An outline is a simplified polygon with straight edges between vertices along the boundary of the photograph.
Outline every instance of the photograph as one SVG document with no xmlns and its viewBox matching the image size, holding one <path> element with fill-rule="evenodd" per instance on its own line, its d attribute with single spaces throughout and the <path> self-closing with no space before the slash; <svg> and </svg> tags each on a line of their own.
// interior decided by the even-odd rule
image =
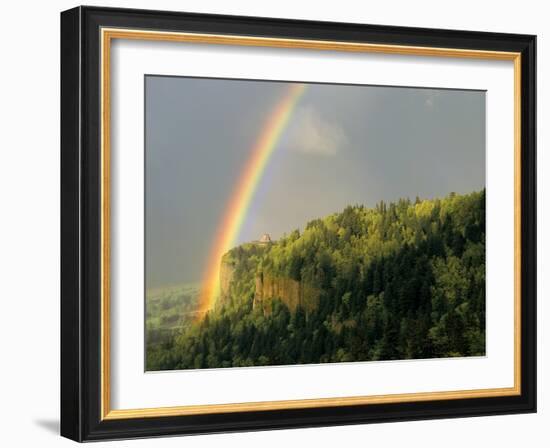
<svg viewBox="0 0 550 448">
<path fill-rule="evenodd" d="M 340 443 L 353 425 L 369 424 L 368 440 L 388 444 L 386 428 L 374 437 L 379 423 L 449 420 L 422 424 L 417 435 L 402 430 L 396 444 L 425 439 L 427 424 L 437 446 L 452 433 L 460 446 L 469 442 L 450 427 L 457 418 L 485 417 L 476 424 L 488 444 L 497 432 L 503 441 L 534 440 L 542 433 L 531 424 L 504 436 L 500 414 L 537 414 L 540 356 L 537 267 L 540 222 L 537 165 L 537 48 L 542 26 L 513 25 L 519 14 L 482 10 L 473 18 L 470 8 L 437 14 L 427 23 L 423 11 L 391 7 L 387 17 L 373 15 L 372 5 L 360 14 L 336 4 L 339 15 L 316 15 L 294 2 L 291 13 L 255 15 L 255 10 L 183 11 L 77 6 L 61 11 L 58 50 L 60 89 L 43 89 L 54 96 L 60 109 L 59 126 L 38 119 L 38 131 L 16 134 L 41 139 L 45 128 L 61 143 L 56 167 L 42 172 L 43 163 L 25 161 L 25 167 L 50 177 L 59 171 L 60 305 L 45 323 L 60 322 L 60 330 L 48 344 L 56 346 L 58 367 L 44 370 L 55 376 L 59 370 L 59 433 L 77 442 L 167 437 L 166 443 L 175 436 L 324 427 L 346 425 L 328 444 Z M 35 214 L 39 189 L 29 186 L 32 198 L 20 203 Z M 21 218 L 16 225 L 35 225 L 36 218 Z M 15 237 L 16 251 L 28 261 Z M 39 77 L 24 86 L 32 90 Z M 478 18 L 492 18 L 484 27 Z"/>
<path fill-rule="evenodd" d="M 145 371 L 158 371 L 361 362 L 486 356 L 486 250 L 485 246 L 486 140 L 486 91 L 478 90 L 174 76 L 148 74 L 144 75 L 145 168 L 145 242 Z"/>
</svg>

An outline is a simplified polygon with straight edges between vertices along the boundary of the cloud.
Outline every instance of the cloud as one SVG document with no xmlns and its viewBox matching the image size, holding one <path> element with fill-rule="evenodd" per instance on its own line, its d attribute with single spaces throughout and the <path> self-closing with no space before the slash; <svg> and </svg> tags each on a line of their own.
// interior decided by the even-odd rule
<svg viewBox="0 0 550 448">
<path fill-rule="evenodd" d="M 426 96 L 424 103 L 427 109 L 433 109 L 439 96 L 440 96 L 440 92 L 436 91 L 427 91 Z"/>
<path fill-rule="evenodd" d="M 296 110 L 290 132 L 289 139 L 289 148 L 293 150 L 313 155 L 333 156 L 339 152 L 347 143 L 348 139 L 344 130 L 339 124 L 329 121 L 324 117 L 312 106 L 305 106 Z"/>
</svg>

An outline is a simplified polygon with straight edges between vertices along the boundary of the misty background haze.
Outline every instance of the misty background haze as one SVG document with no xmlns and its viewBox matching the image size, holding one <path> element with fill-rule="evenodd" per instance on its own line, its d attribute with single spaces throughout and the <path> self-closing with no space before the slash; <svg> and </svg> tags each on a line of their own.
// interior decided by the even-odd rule
<svg viewBox="0 0 550 448">
<path fill-rule="evenodd" d="M 371 207 L 381 200 L 392 201 L 405 197 L 431 198 L 444 196 L 451 192 L 464 193 L 483 188 L 485 184 L 485 92 L 415 88 L 318 84 L 310 84 L 297 106 L 257 189 L 237 243 L 259 239 L 263 233 L 269 233 L 274 240 L 296 228 L 302 229 L 309 220 L 340 211 L 347 205 L 362 204 Z M 146 208 L 146 285 L 148 289 L 175 284 L 200 281 L 211 246 L 229 198 L 264 124 L 286 91 L 287 82 L 247 81 L 180 77 L 146 76 L 145 144 Z"/>
</svg>

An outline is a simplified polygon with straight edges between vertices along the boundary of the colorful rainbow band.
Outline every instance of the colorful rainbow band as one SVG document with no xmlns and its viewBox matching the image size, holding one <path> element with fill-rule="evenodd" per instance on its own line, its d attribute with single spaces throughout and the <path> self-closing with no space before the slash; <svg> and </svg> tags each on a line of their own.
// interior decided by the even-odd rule
<svg viewBox="0 0 550 448">
<path fill-rule="evenodd" d="M 281 137 L 300 98 L 306 89 L 306 84 L 289 84 L 287 92 L 274 109 L 255 144 L 248 160 L 242 171 L 235 189 L 226 208 L 209 255 L 204 273 L 199 300 L 199 311 L 198 316 L 202 316 L 206 311 L 212 309 L 219 294 L 220 284 L 220 263 L 223 255 L 234 246 L 256 190 L 268 163 Z"/>
</svg>

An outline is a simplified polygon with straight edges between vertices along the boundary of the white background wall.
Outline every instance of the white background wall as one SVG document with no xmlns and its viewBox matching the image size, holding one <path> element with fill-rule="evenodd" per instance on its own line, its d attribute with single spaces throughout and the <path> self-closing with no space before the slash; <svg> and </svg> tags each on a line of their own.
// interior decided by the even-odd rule
<svg viewBox="0 0 550 448">
<path fill-rule="evenodd" d="M 69 446 L 72 442 L 58 437 L 59 388 L 59 12 L 79 3 L 59 0 L 46 2 L 26 1 L 3 3 L 0 48 L 0 190 L 1 194 L 0 245 L 0 267 L 2 287 L 0 291 L 0 443 L 4 446 Z M 535 415 L 492 417 L 279 431 L 118 442 L 108 446 L 157 447 L 186 445 L 190 447 L 225 446 L 254 447 L 315 445 L 335 447 L 342 444 L 384 446 L 458 447 L 491 445 L 500 447 L 525 446 L 541 447 L 550 445 L 550 395 L 544 378 L 548 365 L 548 356 L 542 357 L 550 336 L 540 324 L 550 318 L 544 303 L 550 288 L 548 257 L 550 253 L 550 237 L 542 231 L 550 222 L 550 207 L 546 195 L 550 187 L 550 158 L 545 152 L 546 127 L 550 120 L 548 88 L 545 84 L 550 58 L 546 38 L 550 38 L 550 14 L 543 1 L 478 1 L 463 0 L 459 2 L 395 0 L 390 2 L 295 0 L 258 1 L 250 0 L 156 0 L 112 1 L 86 2 L 97 5 L 321 20 L 538 34 L 538 42 L 539 284 L 539 413 Z"/>
</svg>

